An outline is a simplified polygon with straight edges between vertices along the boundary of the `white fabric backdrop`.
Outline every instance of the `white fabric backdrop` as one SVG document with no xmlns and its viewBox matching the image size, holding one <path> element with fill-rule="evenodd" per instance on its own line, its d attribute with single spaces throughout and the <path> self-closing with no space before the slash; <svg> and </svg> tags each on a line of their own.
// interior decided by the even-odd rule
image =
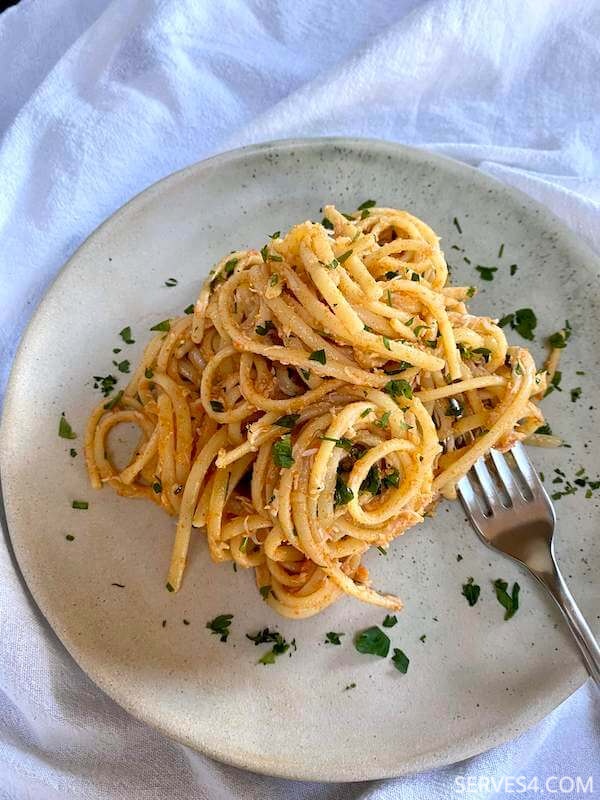
<svg viewBox="0 0 600 800">
<path fill-rule="evenodd" d="M 592 0 L 300 0 L 25 0 L 0 16 L 0 397 L 19 336 L 50 281 L 67 257 L 102 220 L 147 185 L 187 164 L 238 145 L 279 137 L 343 134 L 384 138 L 419 145 L 467 161 L 542 200 L 600 251 L 600 5 Z M 588 685 L 521 739 L 455 767 L 398 780 L 342 786 L 295 783 L 260 777 L 211 762 L 136 722 L 98 690 L 73 663 L 29 601 L 3 544 L 0 548 L 0 793 L 2 800 L 154 798 L 400 798 L 461 797 L 455 776 L 538 776 L 541 787 L 548 776 L 592 776 L 600 792 L 600 707 Z M 506 797 L 512 792 L 503 790 L 468 793 L 468 797 Z M 549 795 L 529 790 L 528 797 Z"/>
</svg>

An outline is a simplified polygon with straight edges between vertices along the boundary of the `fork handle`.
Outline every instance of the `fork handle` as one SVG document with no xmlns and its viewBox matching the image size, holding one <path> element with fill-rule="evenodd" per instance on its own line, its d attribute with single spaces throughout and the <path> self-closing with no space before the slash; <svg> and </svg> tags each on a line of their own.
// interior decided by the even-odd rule
<svg viewBox="0 0 600 800">
<path fill-rule="evenodd" d="M 600 686 L 600 647 L 584 617 L 576 603 L 560 571 L 552 553 L 552 562 L 553 568 L 551 572 L 534 572 L 534 574 L 547 589 L 560 609 L 580 650 L 590 675 L 597 685 Z"/>
</svg>

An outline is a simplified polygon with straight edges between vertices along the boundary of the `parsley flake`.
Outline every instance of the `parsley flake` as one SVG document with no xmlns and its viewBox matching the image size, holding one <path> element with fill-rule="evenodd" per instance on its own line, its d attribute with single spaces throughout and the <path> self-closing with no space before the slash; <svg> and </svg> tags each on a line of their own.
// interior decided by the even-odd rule
<svg viewBox="0 0 600 800">
<path fill-rule="evenodd" d="M 287 428 L 291 428 L 295 427 L 299 418 L 300 418 L 300 414 L 291 414 L 289 415 L 285 415 L 276 420 L 273 424 L 280 427 Z"/>
<path fill-rule="evenodd" d="M 497 267 L 490 267 L 481 265 L 477 265 L 476 269 L 479 273 L 482 280 L 487 281 L 492 281 L 494 277 L 494 273 L 497 271 Z"/>
<path fill-rule="evenodd" d="M 355 638 L 354 644 L 357 651 L 361 653 L 374 655 L 385 658 L 388 655 L 390 646 L 390 639 L 379 627 L 374 626 L 360 632 Z"/>
<path fill-rule="evenodd" d="M 294 463 L 294 459 L 292 455 L 292 451 L 291 434 L 285 434 L 277 441 L 272 444 L 272 457 L 275 465 L 281 468 L 290 468 Z"/>
<path fill-rule="evenodd" d="M 151 331 L 155 331 L 168 332 L 170 329 L 170 320 L 166 319 L 156 324 L 150 328 Z"/>
<path fill-rule="evenodd" d="M 73 431 L 71 426 L 65 417 L 63 413 L 59 419 L 59 427 L 58 434 L 60 438 L 69 439 L 71 440 L 77 438 L 77 434 Z"/>
<path fill-rule="evenodd" d="M 127 326 L 120 331 L 119 334 L 123 340 L 127 344 L 134 344 L 136 341 L 132 339 L 131 327 Z"/>
<path fill-rule="evenodd" d="M 206 623 L 206 628 L 210 630 L 212 634 L 218 635 L 221 642 L 226 642 L 230 633 L 229 629 L 233 618 L 233 614 L 220 614 L 212 620 Z"/>
<path fill-rule="evenodd" d="M 374 200 L 367 200 L 362 203 L 357 208 L 358 211 L 361 211 L 372 208 L 376 206 L 376 201 Z"/>
<path fill-rule="evenodd" d="M 326 354 L 324 349 L 314 351 L 309 355 L 309 360 L 315 361 L 323 365 L 326 364 Z"/>
<path fill-rule="evenodd" d="M 498 602 L 506 609 L 504 617 L 505 621 L 509 619 L 515 614 L 519 607 L 519 595 L 520 587 L 518 583 L 514 582 L 510 596 L 507 591 L 508 583 L 502 579 L 498 579 L 493 582 Z"/>
<path fill-rule="evenodd" d="M 392 661 L 397 670 L 403 674 L 407 673 L 410 660 L 402 650 L 395 647 L 393 651 Z"/>
<path fill-rule="evenodd" d="M 466 582 L 462 587 L 462 595 L 466 598 L 468 603 L 471 607 L 476 604 L 480 594 L 481 589 L 480 586 L 474 583 L 474 577 L 469 577 Z"/>
<path fill-rule="evenodd" d="M 386 383 L 383 390 L 393 398 L 401 396 L 412 400 L 413 394 L 410 384 L 404 379 L 395 379 Z"/>
</svg>

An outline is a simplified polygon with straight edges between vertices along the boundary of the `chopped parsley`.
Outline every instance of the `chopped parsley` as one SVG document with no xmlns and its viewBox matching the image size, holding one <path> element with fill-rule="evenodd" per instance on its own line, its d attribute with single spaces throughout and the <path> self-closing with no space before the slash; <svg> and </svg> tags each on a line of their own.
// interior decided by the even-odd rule
<svg viewBox="0 0 600 800">
<path fill-rule="evenodd" d="M 387 280 L 391 280 L 399 276 L 400 273 L 397 271 L 389 271 L 385 273 L 385 277 Z"/>
<path fill-rule="evenodd" d="M 288 651 L 291 645 L 296 649 L 295 639 L 288 643 L 279 633 L 275 633 L 274 643 L 272 649 L 263 654 L 263 655 L 257 662 L 263 665 L 269 665 L 275 663 L 277 656 L 281 655 Z"/>
<path fill-rule="evenodd" d="M 259 631 L 255 634 L 246 634 L 246 637 L 256 645 L 264 644 L 265 643 L 276 642 L 281 635 L 276 631 L 271 631 L 268 627 Z"/>
<path fill-rule="evenodd" d="M 268 245 L 265 245 L 260 251 L 262 259 L 265 263 L 268 261 L 278 261 L 280 262 L 284 260 L 280 255 L 276 254 L 269 253 L 268 249 Z M 276 279 L 275 283 L 278 281 Z"/>
<path fill-rule="evenodd" d="M 326 363 L 326 355 L 324 349 L 314 351 L 309 355 L 309 360 L 315 361 L 323 365 Z"/>
<path fill-rule="evenodd" d="M 544 395 L 544 398 L 550 394 L 555 390 L 562 391 L 560 385 L 562 378 L 562 373 L 560 370 L 556 370 Z"/>
<path fill-rule="evenodd" d="M 285 415 L 276 420 L 273 424 L 280 427 L 287 428 L 291 428 L 295 427 L 299 418 L 300 418 L 300 414 L 291 414 L 289 415 Z"/>
<path fill-rule="evenodd" d="M 227 261 L 224 266 L 223 270 L 224 276 L 228 277 L 232 274 L 238 262 L 238 258 L 234 258 Z"/>
<path fill-rule="evenodd" d="M 130 360 L 124 360 L 120 362 L 113 361 L 113 365 L 117 367 L 118 370 L 122 373 L 130 373 Z"/>
<path fill-rule="evenodd" d="M 382 623 L 383 627 L 389 628 L 394 627 L 397 623 L 398 621 L 396 616 L 394 615 L 386 615 Z"/>
<path fill-rule="evenodd" d="M 357 683 L 353 682 L 344 687 L 344 691 L 350 690 L 351 689 L 356 688 L 356 684 Z"/>
<path fill-rule="evenodd" d="M 272 457 L 275 465 L 281 468 L 290 468 L 294 463 L 294 459 L 292 455 L 292 449 L 291 436 L 289 433 L 284 435 L 277 441 L 272 444 Z"/>
<path fill-rule="evenodd" d="M 552 348 L 561 349 L 565 348 L 572 333 L 572 330 L 568 320 L 567 320 L 563 329 L 551 335 L 548 340 L 549 343 Z"/>
<path fill-rule="evenodd" d="M 414 272 L 413 272 L 411 276 L 411 281 L 416 282 L 420 282 L 421 278 L 421 277 L 418 273 Z"/>
<path fill-rule="evenodd" d="M 158 477 L 152 485 L 152 489 L 156 494 L 160 494 L 162 491 L 162 484 Z"/>
<path fill-rule="evenodd" d="M 501 318 L 498 323 L 500 327 L 504 327 L 509 324 L 515 330 L 524 338 L 528 340 L 533 340 L 535 328 L 537 327 L 537 317 L 531 308 L 522 308 L 513 313 L 508 314 Z"/>
<path fill-rule="evenodd" d="M 407 673 L 410 660 L 402 650 L 395 647 L 393 651 L 392 661 L 397 670 L 403 674 Z"/>
<path fill-rule="evenodd" d="M 117 383 L 118 379 L 112 375 L 108 375 L 104 377 L 100 376 L 93 376 L 95 390 L 99 387 L 104 397 L 107 397 L 113 390 Z"/>
<path fill-rule="evenodd" d="M 149 329 L 152 331 L 157 331 L 166 332 L 170 331 L 170 320 L 168 319 L 160 322 L 156 324 Z"/>
<path fill-rule="evenodd" d="M 82 510 L 88 510 L 90 504 L 86 501 L 78 500 L 73 500 L 72 503 L 72 507 L 73 509 Z"/>
<path fill-rule="evenodd" d="M 73 458 L 77 456 L 77 452 L 74 448 L 70 448 L 69 455 Z"/>
<path fill-rule="evenodd" d="M 347 505 L 354 497 L 353 491 L 348 487 L 340 475 L 337 475 L 336 480 L 336 484 L 334 494 L 334 506 L 337 507 Z"/>
<path fill-rule="evenodd" d="M 383 343 L 385 347 L 388 351 L 391 351 L 390 341 L 386 336 L 382 336 Z"/>
<path fill-rule="evenodd" d="M 376 201 L 374 200 L 367 200 L 357 207 L 357 210 L 360 211 L 366 210 L 372 208 L 376 206 Z"/>
<path fill-rule="evenodd" d="M 349 250 L 336 257 L 338 264 L 342 264 L 351 256 L 353 251 Z"/>
<path fill-rule="evenodd" d="M 471 298 L 475 295 L 476 291 L 476 288 L 472 286 L 471 286 L 469 287 L 468 288 L 466 294 L 467 297 Z"/>
<path fill-rule="evenodd" d="M 353 444 L 351 440 L 345 437 L 342 437 L 338 439 L 324 435 L 318 436 L 321 440 L 334 442 L 335 446 L 346 450 L 349 452 L 352 450 Z"/>
<path fill-rule="evenodd" d="M 132 339 L 131 327 L 127 326 L 120 331 L 119 334 L 123 340 L 127 344 L 134 344 L 136 341 Z"/>
<path fill-rule="evenodd" d="M 494 273 L 497 271 L 497 267 L 492 267 L 480 265 L 476 265 L 476 269 L 479 273 L 482 280 L 487 281 L 492 281 L 494 277 Z"/>
<path fill-rule="evenodd" d="M 510 276 L 514 276 L 518 268 L 517 264 L 511 264 L 509 268 L 510 272 Z"/>
<path fill-rule="evenodd" d="M 115 406 L 119 404 L 123 396 L 124 392 L 123 390 L 120 390 L 112 399 L 103 406 L 105 410 L 112 410 Z"/>
<path fill-rule="evenodd" d="M 481 587 L 474 583 L 474 577 L 469 577 L 466 582 L 462 587 L 462 595 L 466 598 L 468 603 L 471 607 L 475 605 L 480 595 Z"/>
<path fill-rule="evenodd" d="M 498 253 L 498 258 L 502 258 L 504 250 L 504 244 L 503 242 L 500 246 Z"/>
<path fill-rule="evenodd" d="M 149 367 L 145 369 L 144 375 L 147 380 L 151 380 L 152 379 L 154 374 L 152 368 Z"/>
<path fill-rule="evenodd" d="M 174 278 L 170 278 L 166 281 L 165 282 L 165 286 L 170 288 L 175 286 L 178 284 L 178 280 Z"/>
<path fill-rule="evenodd" d="M 259 589 L 262 599 L 266 601 L 268 597 L 271 592 L 271 586 L 269 585 L 264 585 L 259 588 Z"/>
<path fill-rule="evenodd" d="M 271 330 L 275 330 L 275 326 L 271 320 L 266 320 L 262 325 L 260 324 L 256 326 L 255 331 L 259 336 L 264 336 Z"/>
<path fill-rule="evenodd" d="M 346 634 L 342 632 L 337 632 L 331 631 L 326 633 L 326 638 L 325 643 L 336 645 L 341 645 L 342 643 L 340 637 Z"/>
<path fill-rule="evenodd" d="M 575 402 L 580 398 L 582 391 L 581 387 L 578 387 L 571 389 L 570 392 L 571 402 Z"/>
<path fill-rule="evenodd" d="M 426 634 L 424 634 L 419 637 L 419 640 L 424 643 L 426 639 Z"/>
<path fill-rule="evenodd" d="M 497 579 L 493 583 L 498 601 L 505 609 L 504 621 L 508 620 L 515 614 L 519 607 L 519 595 L 520 587 L 518 583 L 514 583 L 510 594 L 506 591 L 508 587 L 508 583 L 501 579 Z"/>
<path fill-rule="evenodd" d="M 396 468 L 392 468 L 389 472 L 384 475 L 382 481 L 384 488 L 397 488 L 399 485 L 400 472 Z"/>
<path fill-rule="evenodd" d="M 276 231 L 272 234 L 268 235 L 271 240 L 277 239 L 281 237 L 280 236 L 281 232 L 279 230 L 277 231 Z"/>
<path fill-rule="evenodd" d="M 206 623 L 206 628 L 210 630 L 212 634 L 218 635 L 221 642 L 226 642 L 230 633 L 229 629 L 233 618 L 233 614 L 220 614 L 212 620 Z"/>
<path fill-rule="evenodd" d="M 214 400 L 210 400 L 210 405 L 212 410 L 217 413 L 220 413 L 224 411 L 224 406 L 222 402 Z"/>
<path fill-rule="evenodd" d="M 194 304 L 191 304 L 184 309 L 184 313 L 187 315 L 193 314 L 194 310 Z"/>
<path fill-rule="evenodd" d="M 388 427 L 389 420 L 390 415 L 391 411 L 386 411 L 379 420 L 376 420 L 375 425 L 383 429 Z"/>
<path fill-rule="evenodd" d="M 355 638 L 354 642 L 356 650 L 361 653 L 375 655 L 384 658 L 388 656 L 390 645 L 390 639 L 379 627 L 374 626 L 360 632 Z"/>
<path fill-rule="evenodd" d="M 453 219 L 453 223 L 459 234 L 462 234 L 462 230 L 459 222 L 456 216 Z"/>
<path fill-rule="evenodd" d="M 66 540 L 69 541 L 74 541 L 75 537 L 71 534 L 66 534 L 65 537 Z"/>
<path fill-rule="evenodd" d="M 549 435 L 553 435 L 552 430 L 549 424 L 545 422 L 545 424 L 537 428 L 535 431 L 536 434 Z"/>
<path fill-rule="evenodd" d="M 173 586 L 169 583 L 171 582 L 167 582 L 166 585 L 166 587 L 167 591 L 171 592 L 171 593 L 175 591 Z"/>
<path fill-rule="evenodd" d="M 324 217 L 322 218 L 321 224 L 323 227 L 329 230 L 333 230 L 334 229 L 334 225 L 333 224 L 328 218 Z"/>
<path fill-rule="evenodd" d="M 377 495 L 381 489 L 381 475 L 378 466 L 374 463 L 370 468 L 365 479 L 360 486 L 361 491 L 367 491 L 373 495 Z"/>
<path fill-rule="evenodd" d="M 384 391 L 393 398 L 403 396 L 409 399 L 412 399 L 413 395 L 410 384 L 405 379 L 395 379 L 388 382 L 384 387 Z"/>
<path fill-rule="evenodd" d="M 65 417 L 63 412 L 59 419 L 59 427 L 58 434 L 60 438 L 69 439 L 71 440 L 77 438 L 77 434 L 73 431 L 71 426 Z"/>
</svg>

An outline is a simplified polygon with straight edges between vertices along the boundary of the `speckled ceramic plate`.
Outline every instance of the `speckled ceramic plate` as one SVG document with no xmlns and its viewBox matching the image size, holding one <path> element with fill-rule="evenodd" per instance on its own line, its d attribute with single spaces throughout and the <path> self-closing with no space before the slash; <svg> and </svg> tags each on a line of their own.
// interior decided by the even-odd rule
<svg viewBox="0 0 600 800">
<path fill-rule="evenodd" d="M 281 619 L 260 600 L 251 574 L 211 563 L 202 535 L 196 538 L 182 592 L 174 596 L 163 589 L 175 523 L 154 506 L 89 489 L 81 451 L 85 417 L 98 398 L 91 376 L 112 373 L 113 348 L 122 347 L 118 359 L 138 360 L 152 324 L 181 311 L 195 299 L 202 280 L 220 254 L 241 246 L 260 247 L 268 233 L 307 218 L 320 219 L 319 207 L 328 201 L 348 210 L 370 197 L 387 206 L 405 207 L 426 220 L 439 234 L 456 282 L 479 285 L 474 311 L 501 315 L 520 307 L 532 307 L 540 317 L 533 350 L 541 363 L 543 339 L 569 319 L 574 330 L 562 363 L 562 387 L 543 403 L 551 426 L 571 447 L 532 453 L 549 484 L 557 466 L 570 478 L 583 466 L 592 480 L 599 475 L 600 428 L 598 424 L 600 288 L 598 262 L 552 215 L 523 196 L 458 163 L 388 143 L 358 140 L 326 139 L 272 143 L 228 153 L 183 170 L 140 194 L 94 233 L 69 262 L 47 294 L 25 336 L 15 364 L 3 418 L 1 466 L 10 535 L 23 575 L 43 613 L 74 658 L 99 686 L 135 716 L 214 758 L 259 772 L 316 780 L 354 780 L 396 775 L 457 761 L 511 738 L 544 716 L 582 683 L 586 676 L 559 616 L 536 583 L 512 563 L 486 549 L 470 529 L 458 504 L 442 504 L 435 516 L 394 543 L 387 558 L 374 551 L 365 558 L 378 586 L 400 594 L 407 605 L 389 636 L 411 658 L 408 673 L 402 676 L 388 660 L 358 654 L 351 643 L 354 632 L 382 621 L 382 611 L 345 598 L 317 617 L 297 622 Z M 599 627 L 598 499 L 579 491 L 558 501 L 558 557 L 580 604 L 596 631 Z M 297 641 L 297 651 L 269 667 L 256 664 L 261 652 L 244 635 L 268 625 Z M 506 623 L 491 586 L 498 576 L 522 584 L 521 609 Z M 205 622 L 221 612 L 234 614 L 230 639 L 223 644 L 205 628 Z M 470 575 L 482 586 L 480 601 L 470 609 L 460 589 Z M 63 410 L 79 436 L 74 442 L 57 438 L 58 418 Z M 481 282 L 476 264 L 497 266 L 493 282 Z M 344 631 L 341 647 L 324 643 L 326 631 Z M 124 345 L 118 331 L 131 325 L 135 345 Z M 89 500 L 89 511 L 72 510 L 72 499 Z M 169 276 L 179 279 L 176 288 L 164 287 Z M 570 389 L 581 387 L 581 398 L 572 401 Z"/>
</svg>

